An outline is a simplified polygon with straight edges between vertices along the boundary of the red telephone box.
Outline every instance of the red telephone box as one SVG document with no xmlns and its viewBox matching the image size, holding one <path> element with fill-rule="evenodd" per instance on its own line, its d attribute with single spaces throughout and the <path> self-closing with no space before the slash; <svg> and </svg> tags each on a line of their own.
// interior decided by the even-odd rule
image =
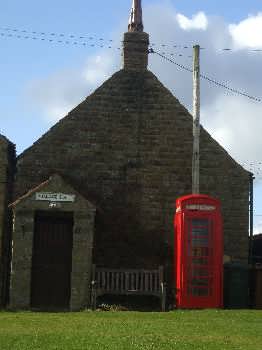
<svg viewBox="0 0 262 350">
<path fill-rule="evenodd" d="M 221 211 L 220 202 L 217 200 L 206 195 L 187 195 L 176 200 L 176 213 L 174 222 L 175 226 L 175 270 L 176 292 L 177 308 L 219 308 L 223 307 L 223 241 Z"/>
</svg>

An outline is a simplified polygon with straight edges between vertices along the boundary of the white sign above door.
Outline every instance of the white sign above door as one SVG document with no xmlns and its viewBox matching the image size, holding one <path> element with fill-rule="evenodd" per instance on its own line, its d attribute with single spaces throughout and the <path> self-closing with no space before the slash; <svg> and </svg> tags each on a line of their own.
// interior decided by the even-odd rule
<svg viewBox="0 0 262 350">
<path fill-rule="evenodd" d="M 55 193 L 49 192 L 36 192 L 35 200 L 43 201 L 58 202 L 74 202 L 76 196 L 72 194 Z"/>
</svg>

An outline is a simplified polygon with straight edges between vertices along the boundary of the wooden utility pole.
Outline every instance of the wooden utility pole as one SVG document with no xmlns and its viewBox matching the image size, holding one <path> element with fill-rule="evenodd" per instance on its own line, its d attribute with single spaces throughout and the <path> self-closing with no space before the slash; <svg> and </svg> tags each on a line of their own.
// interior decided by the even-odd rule
<svg viewBox="0 0 262 350">
<path fill-rule="evenodd" d="M 197 45 L 193 47 L 194 52 L 193 57 L 193 146 L 192 169 L 192 194 L 199 194 L 199 149 L 200 127 L 200 47 L 201 46 Z"/>
</svg>

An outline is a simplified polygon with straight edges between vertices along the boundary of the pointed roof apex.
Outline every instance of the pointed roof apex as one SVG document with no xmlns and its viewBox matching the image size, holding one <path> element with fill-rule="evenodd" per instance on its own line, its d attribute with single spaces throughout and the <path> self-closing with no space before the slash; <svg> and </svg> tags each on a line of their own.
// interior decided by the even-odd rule
<svg viewBox="0 0 262 350">
<path fill-rule="evenodd" d="M 143 28 L 142 9 L 141 0 L 133 0 L 131 12 L 129 21 L 128 30 L 130 32 L 143 32 Z"/>
</svg>

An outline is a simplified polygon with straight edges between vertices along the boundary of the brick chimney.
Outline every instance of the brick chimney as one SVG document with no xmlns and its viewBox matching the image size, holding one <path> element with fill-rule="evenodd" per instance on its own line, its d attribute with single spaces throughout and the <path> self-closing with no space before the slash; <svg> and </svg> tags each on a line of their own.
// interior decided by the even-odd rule
<svg viewBox="0 0 262 350">
<path fill-rule="evenodd" d="M 131 71 L 144 71 L 147 69 L 148 61 L 148 55 L 149 35 L 143 31 L 142 8 L 141 4 L 141 0 L 133 0 L 129 22 L 128 28 L 128 32 L 124 33 L 123 48 L 123 69 Z"/>
</svg>

